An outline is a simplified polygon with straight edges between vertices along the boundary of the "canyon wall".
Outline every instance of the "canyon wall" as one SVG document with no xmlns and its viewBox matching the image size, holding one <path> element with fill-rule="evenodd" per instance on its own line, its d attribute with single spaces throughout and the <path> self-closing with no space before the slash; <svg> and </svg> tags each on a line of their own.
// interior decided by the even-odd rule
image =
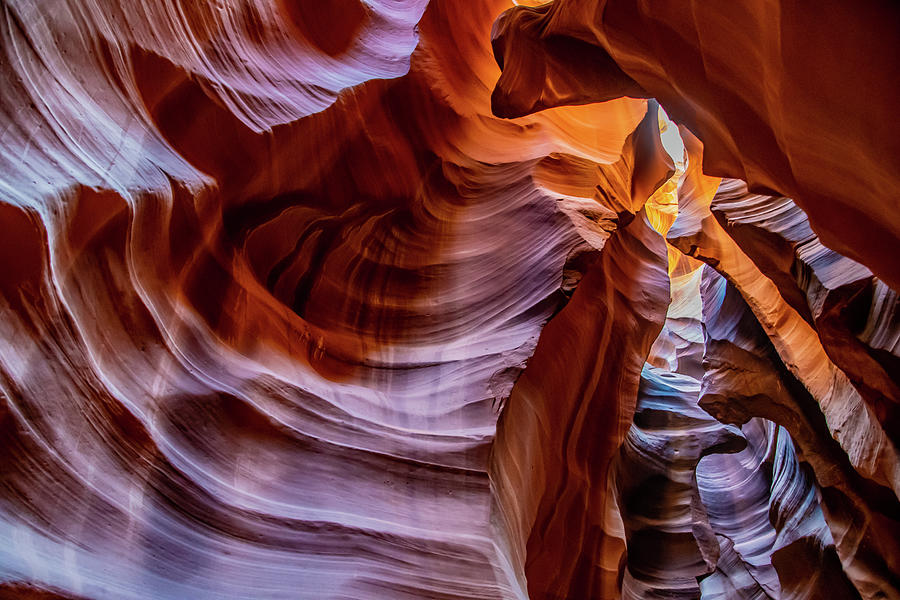
<svg viewBox="0 0 900 600">
<path fill-rule="evenodd" d="M 900 598 L 900 269 L 896 260 L 899 133 L 891 102 L 900 80 L 900 11 L 886 2 L 816 6 L 743 0 L 726 5 L 632 0 L 561 0 L 531 8 L 496 0 L 219 0 L 215 1 L 7 0 L 0 32 L 0 449 L 0 598 L 158 599 L 207 598 L 405 599 Z"/>
</svg>

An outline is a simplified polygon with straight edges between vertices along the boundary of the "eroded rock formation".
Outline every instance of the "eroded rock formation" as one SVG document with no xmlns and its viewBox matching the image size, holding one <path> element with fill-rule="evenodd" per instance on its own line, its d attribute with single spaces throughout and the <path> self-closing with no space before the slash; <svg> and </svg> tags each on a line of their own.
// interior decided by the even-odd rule
<svg viewBox="0 0 900 600">
<path fill-rule="evenodd" d="M 900 219 L 894 211 L 900 161 L 900 150 L 893 99 L 900 90 L 900 37 L 900 8 L 889 0 L 866 0 L 855 5 L 830 1 L 813 7 L 797 3 L 742 0 L 713 8 L 692 0 L 660 4 L 647 0 L 558 0 L 541 6 L 512 8 L 498 20 L 494 37 L 499 62 L 514 66 L 499 81 L 493 96 L 498 114 L 519 115 L 559 104 L 603 101 L 625 95 L 657 98 L 673 118 L 689 127 L 707 145 L 703 168 L 712 175 L 742 178 L 754 189 L 776 191 L 791 196 L 808 215 L 826 245 L 865 264 L 896 289 L 900 283 L 900 267 L 891 254 L 900 233 Z"/>
<path fill-rule="evenodd" d="M 900 599 L 900 272 L 893 252 L 900 234 L 895 210 L 900 150 L 892 105 L 900 72 L 900 11 L 885 2 L 816 7 L 743 0 L 720 6 L 623 0 L 561 0 L 533 8 L 496 0 L 240 0 L 194 1 L 7 0 L 0 26 L 0 519 L 0 597 L 120 599 L 243 598 Z"/>
</svg>

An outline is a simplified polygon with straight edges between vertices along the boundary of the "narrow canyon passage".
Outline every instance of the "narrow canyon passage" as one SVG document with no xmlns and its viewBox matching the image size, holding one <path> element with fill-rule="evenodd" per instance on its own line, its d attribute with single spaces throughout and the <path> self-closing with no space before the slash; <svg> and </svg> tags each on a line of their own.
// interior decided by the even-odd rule
<svg viewBox="0 0 900 600">
<path fill-rule="evenodd" d="M 691 1 L 313 0 L 5 0 L 0 38 L 0 598 L 106 600 L 254 599 L 503 599 L 900 600 L 900 267 L 895 255 L 900 233 L 900 131 L 893 104 L 900 88 L 900 8 L 881 0 L 806 8 L 795 3 L 742 0 L 714 5 Z"/>
</svg>

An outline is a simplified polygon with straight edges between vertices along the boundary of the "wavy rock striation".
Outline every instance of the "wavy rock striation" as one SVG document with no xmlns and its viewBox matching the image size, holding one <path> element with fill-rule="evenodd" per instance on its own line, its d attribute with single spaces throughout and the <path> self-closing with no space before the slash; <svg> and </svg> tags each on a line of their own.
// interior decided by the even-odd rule
<svg viewBox="0 0 900 600">
<path fill-rule="evenodd" d="M 590 107 L 507 124 L 489 116 L 490 23 L 497 9 L 487 5 L 474 12 L 435 2 L 418 25 L 422 43 L 413 58 L 412 26 L 422 17 L 423 3 L 366 8 L 366 21 L 337 59 L 285 27 L 280 5 L 225 5 L 211 17 L 186 15 L 207 30 L 203 55 L 183 36 L 192 64 L 167 36 L 188 35 L 179 14 L 145 14 L 140 22 L 169 24 L 156 38 L 120 25 L 102 27 L 132 33 L 125 71 L 87 71 L 109 75 L 96 95 L 102 102 L 120 98 L 105 89 L 122 85 L 137 96 L 128 127 L 107 114 L 81 110 L 74 125 L 59 116 L 54 124 L 104 176 L 74 165 L 44 123 L 15 116 L 24 141 L 5 150 L 4 181 L 10 184 L 2 217 L 18 237 L 4 243 L 4 263 L 18 265 L 4 276 L 2 353 L 4 465 L 2 577 L 91 598 L 280 597 L 515 597 L 519 588 L 494 533 L 487 467 L 498 411 L 546 321 L 563 303 L 562 274 L 568 257 L 589 248 L 578 228 L 604 238 L 625 208 L 606 209 L 591 200 L 599 165 L 621 163 L 624 143 L 646 111 L 641 101 Z M 337 64 L 364 70 L 366 80 L 411 71 L 399 80 L 369 82 L 330 99 L 315 87 L 324 77 L 335 90 L 361 82 L 358 76 L 342 76 Z M 586 182 L 557 191 L 556 154 L 580 166 Z M 35 5 L 20 31 L 40 47 L 35 28 L 52 28 L 54 16 Z M 71 21 L 80 36 L 104 47 L 124 41 L 97 34 L 98 22 Z M 62 79 L 49 55 L 28 82 Z M 634 153 L 616 171 L 629 195 Z M 115 158 L 108 154 L 102 136 L 111 130 L 123 149 Z M 39 170 L 54 186 L 24 185 L 29 169 Z M 43 93 L 41 111 L 76 103 Z M 371 46 L 391 58 L 382 64 L 360 58 Z M 236 9 L 271 13 L 271 22 L 233 14 Z M 23 75 L 23 62 L 6 62 L 8 77 Z M 138 149 L 128 139 L 133 134 L 147 141 Z"/>
<path fill-rule="evenodd" d="M 750 194 L 742 181 L 724 181 L 709 205 L 713 215 L 766 277 L 775 283 L 782 298 L 815 328 L 829 358 L 845 373 L 863 396 L 887 431 L 895 435 L 898 430 L 898 413 L 900 368 L 900 349 L 894 340 L 900 337 L 900 301 L 897 294 L 863 266 L 825 247 L 811 229 L 804 213 L 788 198 L 775 198 Z"/>
<path fill-rule="evenodd" d="M 640 218 L 614 236 L 587 270 L 567 306 L 545 327 L 535 352 L 513 389 L 498 428 L 492 473 L 497 485 L 500 511 L 509 533 L 511 555 L 522 567 L 531 597 L 561 598 L 576 595 L 599 598 L 616 594 L 624 539 L 610 475 L 613 461 L 631 423 L 643 362 L 663 322 L 668 283 L 665 270 L 665 248 L 662 238 Z"/>
<path fill-rule="evenodd" d="M 738 429 L 721 424 L 698 406 L 699 381 L 689 376 L 648 366 L 643 372 L 633 424 L 620 450 L 614 478 L 619 506 L 624 521 L 628 558 L 623 581 L 622 598 L 697 598 L 699 593 L 698 579 L 711 573 L 719 559 L 719 545 L 700 496 L 696 475 L 697 465 L 704 456 L 716 453 L 740 451 L 746 443 Z"/>
<path fill-rule="evenodd" d="M 900 599 L 900 459 L 897 448 L 900 395 L 896 194 L 899 150 L 892 107 L 898 70 L 895 8 L 879 1 L 807 11 L 787 3 L 651 4 L 638 0 L 561 0 L 534 8 L 501 1 L 403 0 L 7 1 L 0 32 L 0 598 L 139 600 L 198 598 L 261 599 L 723 599 Z"/>
<path fill-rule="evenodd" d="M 755 191 L 775 190 L 792 198 L 810 215 L 812 225 L 829 247 L 866 265 L 895 288 L 900 287 L 900 268 L 891 253 L 900 234 L 900 221 L 894 208 L 900 162 L 900 138 L 892 99 L 900 92 L 900 38 L 900 8 L 889 0 L 868 0 L 859 5 L 832 3 L 815 8 L 793 3 L 744 0 L 713 8 L 688 0 L 658 5 L 647 0 L 560 0 L 537 7 L 515 7 L 498 19 L 494 33 L 495 51 L 504 70 L 494 93 L 496 114 L 513 117 L 555 105 L 603 101 L 624 96 L 657 98 L 671 116 L 691 129 L 707 146 L 703 167 L 709 174 L 744 179 Z"/>
</svg>

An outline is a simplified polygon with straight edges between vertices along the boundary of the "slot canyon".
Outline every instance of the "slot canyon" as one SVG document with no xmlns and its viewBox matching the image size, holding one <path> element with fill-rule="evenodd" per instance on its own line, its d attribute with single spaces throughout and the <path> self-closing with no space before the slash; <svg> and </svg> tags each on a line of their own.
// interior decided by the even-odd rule
<svg viewBox="0 0 900 600">
<path fill-rule="evenodd" d="M 894 0 L 554 0 L 2 0 L 0 81 L 0 599 L 49 600 L 664 600 L 900 600 L 900 5 Z"/>
</svg>

